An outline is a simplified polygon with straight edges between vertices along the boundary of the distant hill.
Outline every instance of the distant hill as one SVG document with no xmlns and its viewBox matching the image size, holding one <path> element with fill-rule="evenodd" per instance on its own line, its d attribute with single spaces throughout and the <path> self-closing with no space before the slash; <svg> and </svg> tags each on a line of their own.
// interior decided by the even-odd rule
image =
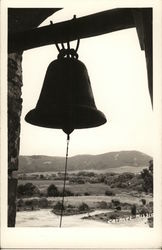
<svg viewBox="0 0 162 250">
<path fill-rule="evenodd" d="M 139 167 L 143 167 L 148 166 L 149 161 L 153 158 L 152 157 L 138 151 L 121 151 L 117 152 L 111 152 L 103 154 L 97 155 L 79 155 L 71 157 L 69 157 L 68 162 L 68 170 L 103 170 L 111 168 L 115 168 L 124 166 Z M 65 157 L 48 156 L 38 155 L 35 155 L 31 156 L 19 156 L 19 173 L 29 173 L 38 172 L 59 171 L 63 171 L 64 169 L 65 161 Z"/>
</svg>

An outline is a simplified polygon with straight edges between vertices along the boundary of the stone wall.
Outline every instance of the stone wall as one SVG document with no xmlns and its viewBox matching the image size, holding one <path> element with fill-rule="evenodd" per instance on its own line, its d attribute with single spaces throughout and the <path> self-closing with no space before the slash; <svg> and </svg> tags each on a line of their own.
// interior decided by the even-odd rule
<svg viewBox="0 0 162 250">
<path fill-rule="evenodd" d="M 21 91 L 22 81 L 22 52 L 18 52 L 14 53 L 10 53 L 8 56 L 8 180 L 8 227 L 15 227 L 16 207 L 16 199 L 17 179 L 13 179 L 13 171 L 19 170 L 18 169 L 19 146 L 20 140 L 20 119 L 22 107 Z M 61 8 L 8 8 L 8 35 L 27 30 L 35 28 L 48 17 L 60 9 Z M 8 37 L 8 49 L 13 41 Z M 20 48 L 14 49 L 13 47 L 13 51 L 20 51 Z"/>
<path fill-rule="evenodd" d="M 8 55 L 8 226 L 10 227 L 14 227 L 15 225 L 16 209 L 16 197 L 17 179 L 16 179 L 12 177 L 13 171 L 19 170 L 18 169 L 19 146 L 20 136 L 20 119 L 22 107 L 21 89 L 22 83 L 22 53 L 13 53 Z"/>
</svg>

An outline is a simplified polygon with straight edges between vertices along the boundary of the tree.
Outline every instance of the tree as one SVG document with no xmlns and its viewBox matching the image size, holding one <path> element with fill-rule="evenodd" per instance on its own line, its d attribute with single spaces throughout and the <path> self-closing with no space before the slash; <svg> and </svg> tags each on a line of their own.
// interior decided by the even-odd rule
<svg viewBox="0 0 162 250">
<path fill-rule="evenodd" d="M 153 160 L 150 160 L 149 163 L 149 170 L 153 175 Z"/>
<path fill-rule="evenodd" d="M 142 197 L 141 201 L 143 206 L 146 205 L 146 199 L 143 199 Z"/>
<path fill-rule="evenodd" d="M 27 183 L 24 185 L 22 184 L 18 185 L 17 189 L 17 193 L 18 197 L 22 196 L 26 196 L 30 197 L 36 194 L 40 194 L 40 189 L 39 191 L 38 187 L 31 183 Z"/>
<path fill-rule="evenodd" d="M 36 186 L 32 183 L 27 183 L 24 185 L 25 193 L 27 196 L 33 196 L 35 194 L 39 194 L 40 192 L 37 186 Z"/>
<path fill-rule="evenodd" d="M 19 186 L 18 184 L 17 191 L 17 196 L 19 197 L 25 195 L 25 191 L 24 186 L 25 185 L 21 184 Z"/>
<path fill-rule="evenodd" d="M 146 193 L 151 192 L 149 193 L 153 193 L 153 161 L 151 161 L 153 160 L 149 161 L 149 168 L 147 169 L 143 169 L 141 173 L 141 176 L 143 180 L 143 186 L 142 184 L 143 189 Z"/>
<path fill-rule="evenodd" d="M 133 204 L 131 210 L 131 212 L 132 216 L 136 217 L 136 206 L 137 205 Z"/>
<path fill-rule="evenodd" d="M 116 199 L 112 199 L 111 202 L 113 204 L 113 208 L 114 206 L 115 208 L 119 206 L 120 204 L 120 200 Z"/>
<path fill-rule="evenodd" d="M 59 196 L 59 192 L 57 188 L 54 184 L 51 184 L 47 189 L 47 195 L 51 197 L 58 197 Z"/>
</svg>

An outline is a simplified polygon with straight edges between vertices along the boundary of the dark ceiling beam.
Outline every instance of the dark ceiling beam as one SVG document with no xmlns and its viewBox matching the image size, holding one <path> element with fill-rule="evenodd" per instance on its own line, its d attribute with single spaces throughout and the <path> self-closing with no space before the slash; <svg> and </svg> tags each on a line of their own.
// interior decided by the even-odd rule
<svg viewBox="0 0 162 250">
<path fill-rule="evenodd" d="M 152 37 L 152 8 L 134 8 L 132 12 L 133 14 L 136 25 L 137 32 L 141 48 L 141 50 L 143 50 L 145 51 L 146 61 L 147 70 L 148 80 L 148 87 L 151 99 L 152 104 L 153 106 L 153 60 L 152 56 L 153 58 Z"/>
<path fill-rule="evenodd" d="M 132 12 L 130 8 L 120 8 L 118 9 L 114 9 L 101 12 L 86 16 L 66 21 L 60 23 L 52 24 L 42 27 L 24 31 L 15 33 L 9 33 L 8 38 L 8 49 L 9 53 L 18 51 L 22 51 L 34 48 L 51 44 L 60 43 L 71 41 L 78 39 L 96 36 L 123 29 L 135 27 L 135 24 Z"/>
<path fill-rule="evenodd" d="M 153 106 L 153 40 L 152 33 L 153 35 L 152 18 L 152 9 L 150 8 L 150 9 L 146 10 L 148 9 L 143 10 L 142 17 L 143 17 L 144 33 L 145 52 L 146 60 L 147 71 L 148 79 L 148 86 L 151 99 Z"/>
<path fill-rule="evenodd" d="M 8 31 L 9 33 L 13 32 L 20 32 L 31 29 L 36 28 L 48 17 L 58 11 L 62 9 L 60 8 L 8 8 Z"/>
<path fill-rule="evenodd" d="M 138 36 L 141 49 L 142 50 L 146 49 L 145 48 L 144 33 L 144 29 L 143 20 L 142 11 L 138 9 L 134 8 L 133 10 L 132 8 L 132 11 L 135 23 Z"/>
</svg>

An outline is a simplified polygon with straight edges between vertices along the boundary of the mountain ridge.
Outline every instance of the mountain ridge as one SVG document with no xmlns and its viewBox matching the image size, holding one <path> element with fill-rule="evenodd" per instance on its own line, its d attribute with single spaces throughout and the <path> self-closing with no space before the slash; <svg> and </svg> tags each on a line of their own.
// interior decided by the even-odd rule
<svg viewBox="0 0 162 250">
<path fill-rule="evenodd" d="M 90 154 L 78 155 L 72 156 L 68 158 L 68 170 L 88 170 L 92 169 L 97 170 L 127 166 L 137 167 L 142 166 L 148 166 L 149 161 L 152 157 L 144 153 L 134 150 L 130 151 L 121 151 L 111 152 L 95 155 Z M 57 156 L 35 155 L 19 155 L 19 168 L 18 172 L 21 173 L 44 172 L 51 171 L 64 171 L 65 157 Z"/>
</svg>

